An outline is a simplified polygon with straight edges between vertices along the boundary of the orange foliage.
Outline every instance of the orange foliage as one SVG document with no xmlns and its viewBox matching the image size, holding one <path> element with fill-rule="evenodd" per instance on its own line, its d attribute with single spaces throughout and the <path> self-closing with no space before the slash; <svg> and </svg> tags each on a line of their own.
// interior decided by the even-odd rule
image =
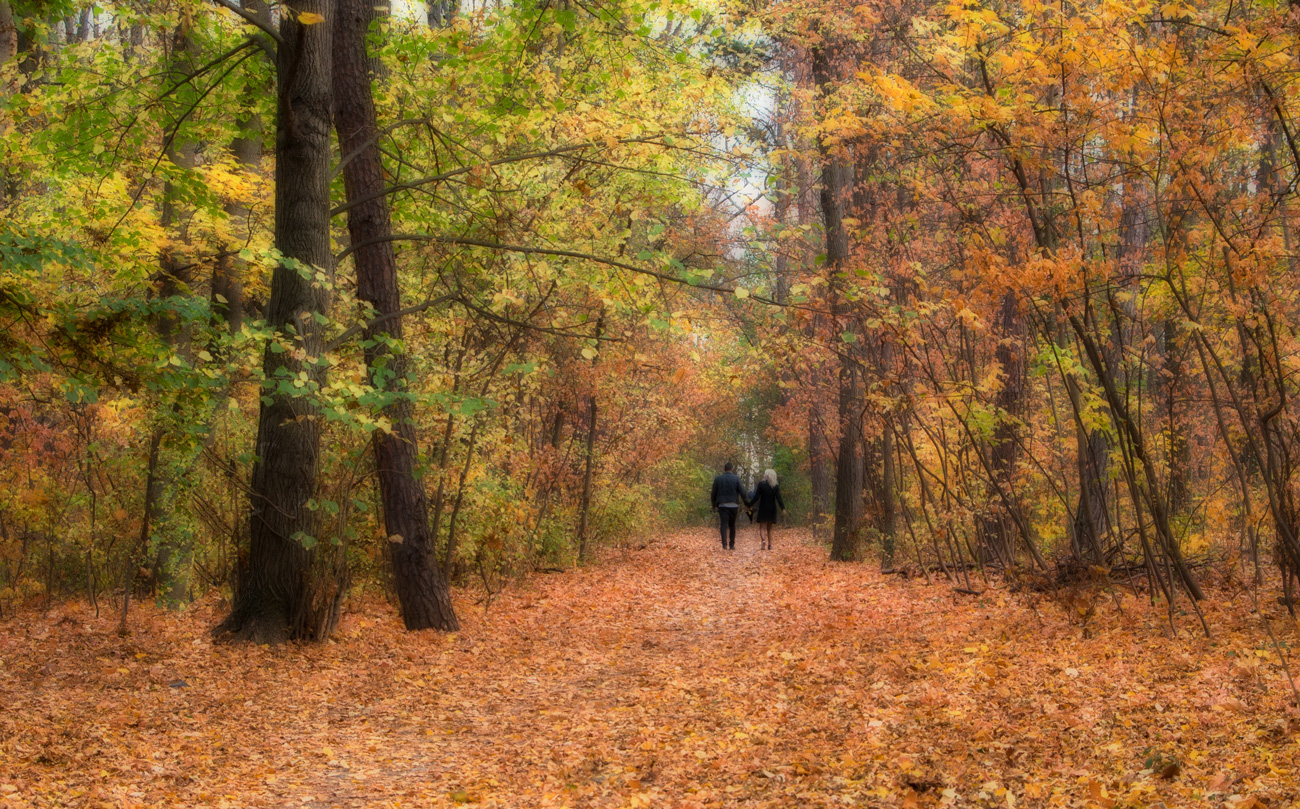
<svg viewBox="0 0 1300 809">
<path fill-rule="evenodd" d="M 718 550 L 710 530 L 682 533 L 606 558 L 604 566 L 531 579 L 503 594 L 485 614 L 465 591 L 456 595 L 465 630 L 454 635 L 406 634 L 392 610 L 371 602 L 349 612 L 335 642 L 275 649 L 213 646 L 205 634 L 215 603 L 179 615 L 143 609 L 130 638 L 119 638 L 113 620 L 74 605 L 0 624 L 0 795 L 8 807 L 89 805 L 632 807 L 811 806 L 1183 806 L 1246 799 L 1277 808 L 1293 798 L 1300 752 L 1294 733 L 1300 722 L 1280 659 L 1262 643 L 1257 621 L 1225 598 L 1208 607 L 1217 636 L 1207 643 L 1186 620 L 1175 638 L 1163 635 L 1164 616 L 1135 598 L 1090 600 L 1088 616 L 999 590 L 972 598 L 914 581 L 886 580 L 868 566 L 830 566 L 801 530 L 778 531 L 775 553 L 761 553 L 749 528 L 732 554 Z M 1290 627 L 1278 639 L 1295 643 Z"/>
</svg>

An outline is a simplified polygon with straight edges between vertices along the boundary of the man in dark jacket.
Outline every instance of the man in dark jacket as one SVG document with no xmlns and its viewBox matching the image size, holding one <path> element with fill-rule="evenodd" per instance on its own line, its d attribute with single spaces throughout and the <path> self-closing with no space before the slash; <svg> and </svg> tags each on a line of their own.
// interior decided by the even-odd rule
<svg viewBox="0 0 1300 809">
<path fill-rule="evenodd" d="M 716 476 L 712 484 L 711 499 L 712 508 L 719 513 L 721 540 L 724 549 L 734 549 L 736 530 L 736 522 L 740 507 L 749 500 L 744 486 L 739 477 L 732 472 L 733 464 L 728 461 L 724 466 L 724 472 Z"/>
</svg>

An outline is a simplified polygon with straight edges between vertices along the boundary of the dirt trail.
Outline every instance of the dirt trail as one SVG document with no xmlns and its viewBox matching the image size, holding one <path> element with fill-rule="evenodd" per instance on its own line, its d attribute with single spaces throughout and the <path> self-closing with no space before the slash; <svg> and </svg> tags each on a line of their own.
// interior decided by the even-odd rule
<svg viewBox="0 0 1300 809">
<path fill-rule="evenodd" d="M 1103 599 L 1085 631 L 1054 606 L 990 591 L 979 597 L 955 595 L 948 587 L 882 577 L 869 565 L 834 565 L 801 531 L 778 532 L 775 552 L 759 552 L 756 530 L 745 525 L 734 553 L 722 551 L 712 529 L 678 533 L 638 550 L 613 552 L 592 568 L 534 577 L 500 595 L 486 612 L 464 597 L 457 603 L 465 629 L 456 635 L 407 634 L 383 604 L 349 613 L 333 643 L 277 649 L 213 646 L 204 632 L 217 618 L 211 606 L 177 616 L 142 609 L 129 639 L 115 636 L 113 615 L 96 619 L 77 605 L 0 622 L 0 806 L 485 806 L 510 807 L 1073 806 L 1222 805 L 1231 796 L 1257 795 L 1275 809 L 1297 799 L 1300 724 L 1278 662 L 1261 645 L 1256 619 L 1208 605 L 1217 636 L 1209 644 L 1188 630 L 1172 640 L 1161 635 L 1161 612 L 1128 597 L 1122 615 Z M 1179 763 L 1177 776 L 1165 779 L 1150 766 L 1154 755 Z M 1295 631 L 1277 623 L 1283 643 L 1295 646 Z"/>
</svg>

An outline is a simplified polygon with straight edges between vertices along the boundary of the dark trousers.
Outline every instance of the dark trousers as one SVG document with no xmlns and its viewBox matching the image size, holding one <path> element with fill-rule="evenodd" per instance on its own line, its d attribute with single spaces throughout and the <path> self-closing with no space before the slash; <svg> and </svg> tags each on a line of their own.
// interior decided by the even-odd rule
<svg viewBox="0 0 1300 809">
<path fill-rule="evenodd" d="M 720 523 L 721 542 L 724 548 L 734 548 L 736 533 L 736 524 L 739 508 L 733 508 L 719 507 L 717 510 L 719 515 Z M 730 541 L 728 543 L 728 534 Z"/>
</svg>

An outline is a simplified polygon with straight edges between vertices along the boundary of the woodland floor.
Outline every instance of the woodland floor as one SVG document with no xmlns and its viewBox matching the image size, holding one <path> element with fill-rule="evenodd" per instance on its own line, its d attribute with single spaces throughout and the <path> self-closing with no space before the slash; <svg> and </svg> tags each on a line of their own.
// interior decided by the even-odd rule
<svg viewBox="0 0 1300 809">
<path fill-rule="evenodd" d="M 405 634 L 387 605 L 354 608 L 333 643 L 275 649 L 212 645 L 205 632 L 215 618 L 211 605 L 173 616 L 143 608 L 126 639 L 114 634 L 115 619 L 73 604 L 0 622 L 0 807 L 74 805 L 626 807 L 985 806 L 1292 806 L 1300 797 L 1300 724 L 1282 666 L 1258 618 L 1225 591 L 1206 610 L 1215 637 L 1203 639 L 1193 616 L 1180 616 L 1172 638 L 1159 612 L 1131 594 L 1101 602 L 1087 627 L 1051 600 L 1002 594 L 954 595 L 948 586 L 881 576 L 871 565 L 834 565 L 799 531 L 778 532 L 776 552 L 760 553 L 755 529 L 745 527 L 735 552 L 724 553 L 709 529 L 677 534 L 579 571 L 537 576 L 497 597 L 486 614 L 467 592 L 458 604 L 465 630 L 451 636 Z M 1292 623 L 1278 616 L 1272 623 L 1284 650 L 1298 638 Z"/>
</svg>

